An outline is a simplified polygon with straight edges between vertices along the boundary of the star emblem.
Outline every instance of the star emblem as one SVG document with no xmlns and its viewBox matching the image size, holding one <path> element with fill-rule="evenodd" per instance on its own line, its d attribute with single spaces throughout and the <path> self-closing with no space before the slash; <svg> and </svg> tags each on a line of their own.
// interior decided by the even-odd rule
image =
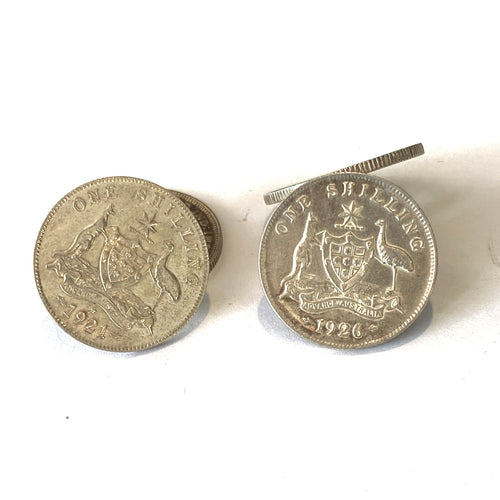
<svg viewBox="0 0 500 500">
<path fill-rule="evenodd" d="M 338 216 L 343 218 L 344 220 L 342 224 L 335 224 L 335 227 L 340 227 L 350 229 L 361 230 L 365 228 L 360 225 L 357 220 L 362 217 L 362 212 L 363 208 L 360 206 L 356 206 L 354 200 L 349 204 L 342 204 L 343 212 Z"/>
<path fill-rule="evenodd" d="M 138 234 L 145 239 L 148 243 L 152 244 L 155 242 L 150 238 L 151 233 L 158 233 L 156 228 L 159 224 L 156 219 L 156 212 L 151 216 L 148 215 L 145 210 L 142 219 L 135 219 L 139 225 L 138 229 L 131 226 L 130 229 Z"/>
</svg>

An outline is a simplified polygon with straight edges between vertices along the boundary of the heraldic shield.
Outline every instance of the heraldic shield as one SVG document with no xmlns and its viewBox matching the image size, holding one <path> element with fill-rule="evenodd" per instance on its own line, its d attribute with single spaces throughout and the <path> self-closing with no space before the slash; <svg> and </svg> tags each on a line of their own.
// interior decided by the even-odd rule
<svg viewBox="0 0 500 500">
<path fill-rule="evenodd" d="M 117 226 L 108 226 L 103 233 L 105 237 L 105 243 L 101 253 L 99 265 L 102 284 L 105 290 L 121 288 L 128 288 L 134 286 L 151 268 L 157 257 L 155 254 L 145 251 L 139 241 L 128 239 L 121 234 Z"/>
<path fill-rule="evenodd" d="M 340 236 L 335 236 L 325 231 L 323 234 L 323 238 L 321 246 L 323 265 L 328 276 L 335 287 L 342 293 L 344 293 L 355 285 L 362 279 L 366 272 L 368 264 L 374 255 L 374 237 L 363 239 L 358 237 L 349 231 Z"/>
</svg>

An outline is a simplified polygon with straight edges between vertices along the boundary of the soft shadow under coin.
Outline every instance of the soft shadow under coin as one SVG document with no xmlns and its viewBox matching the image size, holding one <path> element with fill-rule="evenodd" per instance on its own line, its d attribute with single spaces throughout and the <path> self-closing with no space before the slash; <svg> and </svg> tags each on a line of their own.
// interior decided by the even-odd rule
<svg viewBox="0 0 500 500">
<path fill-rule="evenodd" d="M 431 302 L 428 303 L 418 318 L 401 334 L 395 338 L 383 344 L 360 349 L 336 349 L 309 341 L 286 326 L 271 307 L 264 295 L 259 302 L 258 311 L 258 319 L 266 331 L 272 335 L 293 343 L 307 345 L 314 348 L 325 348 L 340 353 L 350 355 L 360 355 L 389 350 L 408 343 L 415 339 L 425 332 L 432 322 L 433 316 L 433 311 Z"/>
<path fill-rule="evenodd" d="M 429 301 L 422 312 L 414 322 L 402 333 L 393 339 L 381 344 L 357 350 L 345 350 L 343 354 L 354 355 L 361 355 L 390 350 L 406 344 L 414 340 L 424 333 L 431 324 L 433 319 L 433 312 L 432 303 Z"/>
<path fill-rule="evenodd" d="M 296 344 L 301 344 L 305 346 L 330 349 L 330 348 L 309 341 L 300 335 L 291 330 L 278 316 L 269 303 L 265 296 L 262 296 L 258 306 L 258 317 L 259 321 L 266 331 L 275 337 Z"/>
<path fill-rule="evenodd" d="M 208 293 L 206 293 L 202 300 L 198 309 L 196 312 L 186 325 L 176 334 L 170 339 L 152 348 L 140 351 L 127 353 L 134 356 L 147 354 L 149 352 L 159 350 L 184 339 L 188 335 L 200 326 L 207 316 L 210 308 L 210 301 Z"/>
</svg>

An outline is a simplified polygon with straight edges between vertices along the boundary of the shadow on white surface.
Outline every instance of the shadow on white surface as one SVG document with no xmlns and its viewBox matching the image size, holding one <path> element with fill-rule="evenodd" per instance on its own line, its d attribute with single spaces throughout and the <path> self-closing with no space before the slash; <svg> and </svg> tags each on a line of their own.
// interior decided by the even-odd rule
<svg viewBox="0 0 500 500">
<path fill-rule="evenodd" d="M 428 303 L 418 318 L 401 334 L 395 338 L 383 344 L 358 350 L 338 350 L 309 341 L 286 326 L 271 307 L 265 296 L 263 296 L 260 301 L 258 308 L 258 317 L 261 324 L 266 331 L 273 336 L 286 343 L 301 344 L 304 346 L 308 346 L 312 349 L 327 349 L 339 354 L 348 355 L 361 355 L 384 351 L 399 347 L 413 341 L 426 331 L 432 322 L 433 318 L 433 310 L 431 302 Z"/>
<path fill-rule="evenodd" d="M 210 299 L 208 293 L 206 293 L 203 298 L 198 309 L 186 325 L 180 331 L 167 341 L 159 345 L 147 350 L 130 353 L 133 356 L 139 356 L 163 349 L 173 344 L 181 341 L 201 325 L 207 316 L 210 309 Z"/>
</svg>

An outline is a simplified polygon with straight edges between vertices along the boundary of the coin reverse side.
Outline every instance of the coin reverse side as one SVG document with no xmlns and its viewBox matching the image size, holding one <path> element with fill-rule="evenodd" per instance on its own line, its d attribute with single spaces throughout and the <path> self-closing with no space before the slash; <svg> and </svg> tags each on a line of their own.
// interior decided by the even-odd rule
<svg viewBox="0 0 500 500">
<path fill-rule="evenodd" d="M 266 296 L 279 317 L 293 330 L 310 340 L 336 348 L 361 348 L 386 342 L 404 331 L 418 316 L 429 299 L 435 280 L 437 268 L 437 250 L 430 224 L 418 205 L 400 188 L 380 178 L 358 174 L 332 174 L 306 184 L 299 188 L 280 204 L 267 223 L 260 245 L 259 263 L 261 279 Z"/>
<path fill-rule="evenodd" d="M 90 182 L 75 189 L 58 202 L 44 221 L 36 243 L 34 258 L 35 279 L 41 298 L 50 313 L 65 331 L 80 341 L 97 348 L 114 351 L 135 351 L 149 348 L 165 341 L 181 329 L 196 311 L 206 290 L 209 267 L 207 246 L 201 228 L 192 214 L 180 200 L 164 188 L 144 180 L 128 177 L 110 177 Z"/>
</svg>

